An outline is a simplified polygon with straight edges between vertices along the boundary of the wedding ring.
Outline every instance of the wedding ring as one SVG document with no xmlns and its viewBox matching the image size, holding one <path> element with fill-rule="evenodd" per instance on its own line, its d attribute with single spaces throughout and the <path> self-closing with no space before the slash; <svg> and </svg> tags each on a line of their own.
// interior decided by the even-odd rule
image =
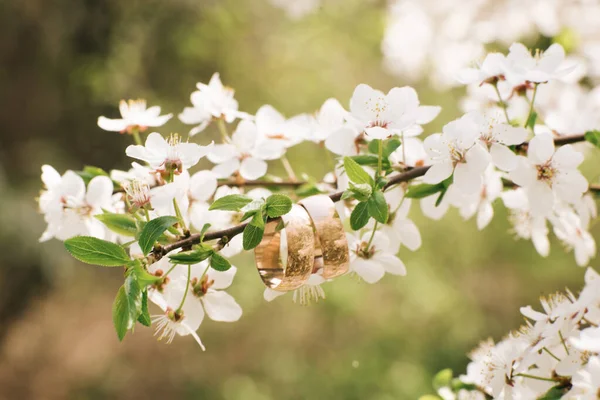
<svg viewBox="0 0 600 400">
<path fill-rule="evenodd" d="M 344 274 L 348 271 L 349 265 L 349 248 L 342 222 L 338 214 L 333 201 L 327 195 L 316 195 L 304 199 L 299 202 L 307 211 L 312 220 L 315 231 L 315 250 L 314 273 L 321 269 L 323 278 L 328 279 L 336 277 Z"/>
<path fill-rule="evenodd" d="M 313 270 L 315 254 L 315 236 L 311 220 L 306 210 L 295 203 L 290 212 L 284 216 L 271 220 L 266 223 L 263 239 L 255 249 L 255 259 L 260 276 L 266 286 L 277 291 L 288 291 L 296 289 L 303 285 L 309 278 Z"/>
</svg>

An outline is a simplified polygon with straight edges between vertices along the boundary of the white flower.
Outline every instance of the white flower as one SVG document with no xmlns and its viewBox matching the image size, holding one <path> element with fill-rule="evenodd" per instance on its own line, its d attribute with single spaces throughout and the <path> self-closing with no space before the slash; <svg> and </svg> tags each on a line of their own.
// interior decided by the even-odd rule
<svg viewBox="0 0 600 400">
<path fill-rule="evenodd" d="M 420 167 L 426 164 L 428 157 L 422 140 L 415 137 L 405 137 L 399 147 L 391 154 L 390 159 L 391 162 L 395 162 L 402 163 L 407 166 L 414 167 Z"/>
<path fill-rule="evenodd" d="M 529 142 L 527 158 L 521 156 L 517 166 L 510 174 L 510 179 L 525 189 L 530 203 L 531 212 L 545 217 L 551 214 L 557 199 L 573 204 L 579 201 L 588 187 L 587 181 L 577 169 L 583 160 L 583 155 L 575 150 L 571 145 L 562 146 L 555 152 L 554 140 L 550 134 L 539 134 Z"/>
<path fill-rule="evenodd" d="M 449 209 L 450 205 L 449 196 L 444 196 L 438 205 L 439 194 L 435 194 L 421 199 L 420 204 L 421 210 L 425 216 L 433 220 L 439 220 L 446 214 Z"/>
<path fill-rule="evenodd" d="M 316 302 L 320 299 L 325 299 L 325 293 L 321 286 L 325 281 L 325 280 L 320 273 L 313 273 L 305 283 L 299 288 L 293 291 L 293 297 L 292 299 L 294 303 L 298 302 L 302 305 L 307 305 L 314 301 Z M 286 292 L 277 291 L 269 288 L 265 288 L 264 295 L 264 299 L 269 302 L 280 296 L 285 294 Z"/>
<path fill-rule="evenodd" d="M 314 117 L 313 124 L 310 134 L 309 140 L 319 143 L 327 140 L 329 136 L 344 126 L 348 113 L 339 102 L 336 98 L 328 98 L 323 104 Z"/>
<path fill-rule="evenodd" d="M 111 170 L 110 175 L 112 180 L 121 184 L 122 186 L 134 180 L 136 180 L 151 187 L 159 185 L 161 182 L 160 176 L 150 168 L 142 165 L 136 162 L 132 162 L 132 167 L 129 171 Z"/>
<path fill-rule="evenodd" d="M 477 215 L 476 221 L 478 229 L 481 230 L 487 226 L 493 217 L 494 213 L 492 203 L 501 195 L 503 187 L 501 174 L 489 165 L 484 174 L 483 181 L 479 192 L 468 194 L 464 194 L 456 189 L 453 185 L 449 187 L 446 195 L 453 206 L 459 208 L 460 214 L 465 220 Z"/>
<path fill-rule="evenodd" d="M 424 177 L 424 182 L 431 184 L 440 183 L 454 174 L 453 184 L 464 193 L 473 193 L 480 189 L 482 182 L 482 176 L 489 162 L 489 156 L 483 147 L 478 144 L 479 135 L 479 128 L 469 116 L 469 114 L 447 124 L 443 129 L 443 134 L 434 134 L 427 137 L 424 142 L 425 148 L 433 164 Z"/>
<path fill-rule="evenodd" d="M 600 357 L 596 356 L 592 356 L 589 360 L 585 368 L 577 372 L 573 377 L 571 382 L 573 386 L 564 398 L 582 400 L 597 400 L 600 392 Z"/>
<path fill-rule="evenodd" d="M 264 140 L 261 141 L 254 123 L 246 120 L 241 120 L 231 138 L 231 142 L 226 144 L 216 144 L 206 158 L 217 165 L 213 168 L 213 172 L 220 178 L 228 178 L 237 172 L 243 179 L 254 180 L 259 178 L 266 174 L 267 170 L 267 164 L 264 160 L 271 160 L 279 158 L 281 154 L 281 147 L 276 141 Z"/>
<path fill-rule="evenodd" d="M 367 232 L 361 238 L 358 233 L 355 234 L 347 233 L 347 235 L 350 251 L 350 271 L 354 272 L 368 283 L 376 283 L 384 276 L 386 272 L 395 275 L 406 275 L 406 269 L 402 261 L 393 253 L 393 249 L 388 238 L 382 232 L 376 232 L 370 246 L 368 246 L 372 232 Z"/>
<path fill-rule="evenodd" d="M 99 117 L 97 122 L 99 127 L 107 131 L 114 131 L 122 133 L 132 133 L 134 129 L 143 132 L 149 127 L 158 127 L 164 125 L 172 116 L 172 114 L 160 116 L 161 108 L 157 106 L 146 108 L 146 100 L 128 100 L 130 101 L 121 100 L 119 107 L 122 119 L 110 119 L 103 116 Z"/>
<path fill-rule="evenodd" d="M 142 208 L 150 204 L 151 199 L 149 186 L 147 183 L 136 180 L 126 181 L 123 185 L 124 190 L 128 196 L 131 203 L 138 208 Z"/>
<path fill-rule="evenodd" d="M 510 48 L 509 53 L 506 58 L 508 65 L 506 76 L 509 81 L 516 83 L 521 83 L 525 81 L 540 83 L 549 81 L 553 79 L 562 77 L 575 69 L 575 65 L 565 67 L 563 65 L 565 57 L 565 52 L 561 45 L 556 43 L 551 45 L 545 52 L 536 51 L 534 57 L 527 48 L 521 43 L 514 43 Z"/>
<path fill-rule="evenodd" d="M 384 139 L 394 134 L 409 133 L 412 127 L 412 134 L 421 134 L 420 125 L 432 121 L 438 114 L 441 108 L 436 106 L 420 106 L 419 100 L 416 91 L 410 87 L 394 88 L 386 95 L 382 92 L 374 89 L 365 84 L 360 84 L 355 89 L 350 102 L 351 115 L 359 122 L 362 129 L 373 139 Z"/>
<path fill-rule="evenodd" d="M 87 189 L 82 178 L 73 171 L 68 171 L 61 177 L 55 169 L 45 164 L 42 168 L 42 179 L 47 189 L 40 195 L 39 204 L 48 226 L 39 241 L 46 241 L 54 237 L 60 240 L 64 240 L 79 235 L 88 235 L 103 239 L 107 237 L 108 232 L 104 225 L 93 216 L 101 213 L 105 210 L 114 211 L 113 196 L 113 183 L 107 176 L 95 176 L 89 183 Z"/>
<path fill-rule="evenodd" d="M 529 240 L 531 239 L 537 252 L 544 257 L 548 256 L 550 249 L 550 243 L 548 239 L 548 229 L 545 217 L 531 211 L 527 193 L 521 188 L 517 188 L 519 189 L 506 191 L 501 194 L 502 199 L 505 205 L 510 211 L 509 220 L 513 227 L 513 231 L 518 238 Z"/>
<path fill-rule="evenodd" d="M 131 157 L 147 162 L 153 169 L 162 173 L 168 173 L 172 171 L 176 174 L 180 173 L 184 170 L 188 169 L 198 163 L 201 158 L 206 155 L 213 145 L 203 146 L 193 143 L 189 143 L 181 142 L 180 136 L 176 134 L 172 134 L 167 142 L 160 134 L 155 132 L 148 135 L 144 146 L 140 145 L 131 145 L 127 147 L 126 154 Z"/>
<path fill-rule="evenodd" d="M 395 254 L 399 251 L 402 244 L 411 251 L 415 251 L 421 247 L 422 241 L 419 229 L 413 221 L 407 217 L 411 206 L 411 199 L 404 197 L 404 191 L 400 186 L 393 189 L 387 190 L 384 194 L 390 209 L 390 217 L 388 221 L 385 225 L 381 225 L 381 232 L 389 239 L 390 245 L 390 252 Z M 372 224 L 367 225 L 372 227 Z"/>
<path fill-rule="evenodd" d="M 591 352 L 600 353 L 600 327 L 590 327 L 581 331 L 579 338 L 574 337 L 570 338 L 570 342 L 573 346 L 579 350 L 584 351 Z"/>
<path fill-rule="evenodd" d="M 578 265 L 583 267 L 587 266 L 589 262 L 596 254 L 596 245 L 594 239 L 591 234 L 587 231 L 587 227 L 583 225 L 580 217 L 569 207 L 557 207 L 555 215 L 549 218 L 554 228 L 554 232 L 558 239 L 562 241 L 568 249 L 574 249 L 575 258 Z"/>
<path fill-rule="evenodd" d="M 466 68 L 460 71 L 456 79 L 461 83 L 464 84 L 479 83 L 478 84 L 494 79 L 494 78 L 498 80 L 502 79 L 506 69 L 506 57 L 500 53 L 488 53 L 484 60 L 478 68 Z"/>
<path fill-rule="evenodd" d="M 198 91 L 193 92 L 190 97 L 193 107 L 186 107 L 180 115 L 179 113 L 179 118 L 184 124 L 199 125 L 193 128 L 190 132 L 192 136 L 204 130 L 213 118 L 218 119 L 223 119 L 229 123 L 233 122 L 236 118 L 245 118 L 249 117 L 246 113 L 238 112 L 238 103 L 234 98 L 234 89 L 223 86 L 218 73 L 214 73 L 210 80 L 208 85 L 201 83 L 197 83 Z"/>
<path fill-rule="evenodd" d="M 504 117 L 497 112 L 493 112 L 486 115 L 478 112 L 472 112 L 467 114 L 477 124 L 480 133 L 479 140 L 480 144 L 490 152 L 492 163 L 498 168 L 505 171 L 510 171 L 516 167 L 518 158 L 513 151 L 508 148 L 509 146 L 522 144 L 527 138 L 528 132 L 525 128 L 519 127 L 514 127 L 502 121 Z"/>
</svg>

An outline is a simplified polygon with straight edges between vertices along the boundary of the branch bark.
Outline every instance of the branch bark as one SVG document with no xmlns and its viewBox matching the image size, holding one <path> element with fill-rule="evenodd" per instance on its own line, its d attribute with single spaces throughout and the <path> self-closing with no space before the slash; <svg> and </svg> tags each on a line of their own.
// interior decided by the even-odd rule
<svg viewBox="0 0 600 400">
<path fill-rule="evenodd" d="M 390 178 L 388 183 L 384 186 L 384 190 L 403 182 L 407 182 L 422 176 L 426 173 L 430 166 L 422 166 L 409 169 L 408 171 L 394 175 Z M 244 223 L 239 225 L 219 231 L 209 232 L 205 234 L 204 241 L 220 240 L 228 243 L 235 236 L 243 232 L 248 223 Z M 200 234 L 195 233 L 186 238 L 164 246 L 160 249 L 160 253 L 154 253 L 155 257 L 159 258 L 176 249 L 188 247 L 200 243 Z M 571 135 L 558 137 L 554 140 L 556 146 L 585 141 L 584 134 Z M 258 186 L 262 184 L 266 184 L 270 186 L 288 186 L 292 187 L 299 186 L 305 182 L 296 182 L 286 181 L 282 182 L 258 181 L 246 181 L 245 184 Z M 328 195 L 335 202 L 340 201 L 343 191 Z M 591 185 L 589 191 L 600 192 L 600 185 Z"/>
</svg>

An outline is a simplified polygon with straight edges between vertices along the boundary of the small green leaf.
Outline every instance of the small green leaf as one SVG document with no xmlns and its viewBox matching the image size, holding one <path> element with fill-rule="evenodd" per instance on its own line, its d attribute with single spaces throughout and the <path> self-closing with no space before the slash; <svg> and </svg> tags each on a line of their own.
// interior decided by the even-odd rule
<svg viewBox="0 0 600 400">
<path fill-rule="evenodd" d="M 168 216 L 163 216 L 154 219 L 146 223 L 139 236 L 139 244 L 142 251 L 144 255 L 147 255 L 152 249 L 155 243 L 158 239 L 164 232 L 166 230 L 173 225 L 179 221 L 176 217 Z"/>
<path fill-rule="evenodd" d="M 149 273 L 142 265 L 138 260 L 133 267 L 128 272 L 131 274 L 133 274 L 141 289 L 144 289 L 146 286 L 151 285 L 161 280 L 161 278 Z"/>
<path fill-rule="evenodd" d="M 370 141 L 368 145 L 368 151 L 371 153 L 378 155 L 379 149 L 379 143 L 382 141 L 379 139 L 374 139 Z"/>
<path fill-rule="evenodd" d="M 266 199 L 266 212 L 269 218 L 275 218 L 287 214 L 291 210 L 292 206 L 292 201 L 288 196 L 280 194 L 273 194 Z"/>
<path fill-rule="evenodd" d="M 248 224 L 244 230 L 243 235 L 243 248 L 246 250 L 250 250 L 254 248 L 259 245 L 263 237 L 264 233 L 264 227 L 259 227 L 252 224 Z"/>
<path fill-rule="evenodd" d="M 143 325 L 148 327 L 151 326 L 151 319 L 149 314 L 148 307 L 147 290 L 144 290 L 142 293 L 141 312 L 137 320 Z"/>
<path fill-rule="evenodd" d="M 80 261 L 90 264 L 112 267 L 118 266 L 122 266 L 131 262 L 131 260 L 124 249 L 120 246 L 114 243 L 88 236 L 78 236 L 65 240 L 64 244 L 68 252 L 75 258 Z"/>
<path fill-rule="evenodd" d="M 218 271 L 226 271 L 230 269 L 231 265 L 229 261 L 218 253 L 213 253 L 210 259 L 210 266 L 214 269 Z"/>
<path fill-rule="evenodd" d="M 542 396 L 537 399 L 539 400 L 560 400 L 568 391 L 568 387 L 562 386 L 557 386 L 553 387 L 547 392 Z"/>
<path fill-rule="evenodd" d="M 377 221 L 381 223 L 386 223 L 388 219 L 389 213 L 388 205 L 384 196 L 381 191 L 375 191 L 368 200 L 367 203 L 369 215 Z"/>
<path fill-rule="evenodd" d="M 353 230 L 358 230 L 364 227 L 368 223 L 369 217 L 368 207 L 367 202 L 358 203 L 352 212 L 350 218 L 350 223 Z"/>
<path fill-rule="evenodd" d="M 372 155 L 359 155 L 355 156 L 351 156 L 350 158 L 360 165 L 375 166 L 379 165 L 378 164 L 378 156 Z"/>
<path fill-rule="evenodd" d="M 247 196 L 238 194 L 232 194 L 220 198 L 214 201 L 209 208 L 209 210 L 218 210 L 235 211 L 239 211 L 245 206 L 253 201 L 253 199 Z"/>
<path fill-rule="evenodd" d="M 534 110 L 529 116 L 526 122 L 525 127 L 525 128 L 529 128 L 533 130 L 534 127 L 537 119 L 538 115 Z"/>
<path fill-rule="evenodd" d="M 347 189 L 342 193 L 341 200 L 345 200 L 354 198 L 354 194 L 351 190 Z"/>
<path fill-rule="evenodd" d="M 265 223 L 264 210 L 262 209 L 255 213 L 250 223 L 250 225 L 251 225 L 264 229 L 265 225 Z"/>
<path fill-rule="evenodd" d="M 451 383 L 453 375 L 453 373 L 451 369 L 445 369 L 440 371 L 434 376 L 433 381 L 433 388 L 437 391 L 442 388 L 445 387 L 449 387 Z"/>
<path fill-rule="evenodd" d="M 257 210 L 252 210 L 245 212 L 242 217 L 240 221 L 241 222 L 245 221 L 248 219 L 253 217 L 257 212 Z"/>
<path fill-rule="evenodd" d="M 102 214 L 95 215 L 95 218 L 101 221 L 107 228 L 116 233 L 125 236 L 131 237 L 135 237 L 137 233 L 137 228 L 135 219 L 131 216 L 126 214 L 118 214 L 106 212 Z"/>
<path fill-rule="evenodd" d="M 584 136 L 585 140 L 594 145 L 595 146 L 600 148 L 600 130 L 592 130 L 594 131 L 589 131 L 585 132 Z"/>
<path fill-rule="evenodd" d="M 196 264 L 210 257 L 214 252 L 213 248 L 209 245 L 202 243 L 194 248 L 194 250 L 184 252 L 180 252 L 169 256 L 169 258 L 173 263 L 180 264 L 191 265 Z"/>
<path fill-rule="evenodd" d="M 413 185 L 409 186 L 405 194 L 405 197 L 410 198 L 423 198 L 428 197 L 445 189 L 443 183 L 439 183 L 434 185 L 428 184 L 421 184 Z"/>
<path fill-rule="evenodd" d="M 211 225 L 210 223 L 205 223 L 207 224 L 204 224 L 200 232 L 200 242 L 202 242 L 204 238 L 204 236 L 209 229 L 210 229 Z"/>
<path fill-rule="evenodd" d="M 370 185 L 366 184 L 356 184 L 356 185 L 351 182 L 349 184 L 350 188 L 348 189 L 353 193 L 353 197 L 357 199 L 359 201 L 367 201 L 370 196 L 372 192 L 372 188 Z"/>
<path fill-rule="evenodd" d="M 360 184 L 364 184 L 373 185 L 373 180 L 369 174 L 355 161 L 349 157 L 344 157 L 344 168 L 350 180 L 355 183 Z"/>
<path fill-rule="evenodd" d="M 112 311 L 113 317 L 113 321 L 119 340 L 122 341 L 127 331 L 133 327 L 139 316 L 142 310 L 142 297 L 141 290 L 135 278 L 131 275 L 126 278 L 124 285 L 120 287 L 114 302 Z"/>
<path fill-rule="evenodd" d="M 389 158 L 390 155 L 401 145 L 401 141 L 397 138 L 392 138 L 390 139 L 385 141 L 383 151 L 383 158 Z"/>
</svg>

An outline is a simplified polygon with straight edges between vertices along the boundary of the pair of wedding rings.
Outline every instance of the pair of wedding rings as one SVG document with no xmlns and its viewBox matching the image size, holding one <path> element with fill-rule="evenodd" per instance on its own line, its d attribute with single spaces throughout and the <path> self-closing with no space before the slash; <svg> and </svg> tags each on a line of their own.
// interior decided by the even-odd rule
<svg viewBox="0 0 600 400">
<path fill-rule="evenodd" d="M 342 222 L 331 199 L 324 195 L 317 195 L 306 198 L 294 205 L 289 213 L 279 218 L 267 222 L 262 240 L 255 250 L 255 259 L 259 274 L 266 286 L 277 291 L 288 291 L 296 289 L 303 285 L 313 273 L 321 273 L 323 278 L 329 279 L 342 275 L 348 271 L 349 263 L 349 248 Z"/>
</svg>

